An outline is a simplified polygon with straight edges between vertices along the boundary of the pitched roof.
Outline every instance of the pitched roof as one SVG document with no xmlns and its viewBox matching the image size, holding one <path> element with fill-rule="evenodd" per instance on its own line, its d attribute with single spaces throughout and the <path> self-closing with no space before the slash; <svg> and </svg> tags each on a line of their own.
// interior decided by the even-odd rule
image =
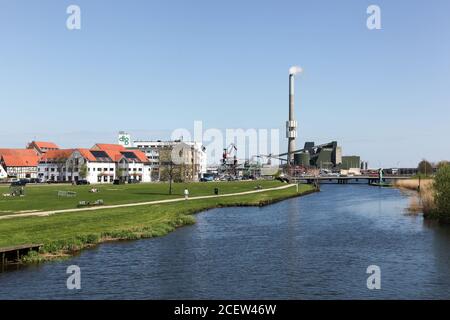
<svg viewBox="0 0 450 320">
<path fill-rule="evenodd" d="M 103 151 L 110 150 L 119 151 L 126 150 L 124 146 L 117 144 L 97 144 L 91 149 L 105 150 Z"/>
<path fill-rule="evenodd" d="M 139 150 L 130 150 L 128 151 L 132 151 L 141 162 L 149 162 L 149 160 L 145 154 L 145 153 Z"/>
<path fill-rule="evenodd" d="M 105 151 L 110 158 L 115 162 L 120 161 L 120 160 L 126 153 L 130 154 L 130 153 L 134 155 L 133 158 L 136 158 L 139 162 L 143 162 L 145 163 L 149 162 L 148 158 L 146 156 L 142 151 L 138 150 L 133 150 L 127 149 L 123 146 L 118 144 L 97 144 L 92 148 L 104 151 Z"/>
<path fill-rule="evenodd" d="M 83 157 L 89 161 L 96 161 L 96 159 L 92 154 L 89 149 L 76 149 Z"/>
<path fill-rule="evenodd" d="M 61 159 L 65 159 L 69 158 L 74 151 L 76 149 L 61 149 L 57 150 L 50 150 L 42 156 L 41 161 L 49 161 Z"/>
<path fill-rule="evenodd" d="M 31 144 L 34 145 L 40 149 L 59 149 L 59 148 L 55 143 L 51 142 L 33 141 L 32 140 Z"/>
<path fill-rule="evenodd" d="M 100 162 L 108 161 L 119 162 L 123 158 L 134 161 L 139 162 L 148 163 L 149 161 L 145 154 L 139 150 L 128 150 L 120 146 L 123 150 L 107 149 L 109 148 L 103 149 L 96 148 L 90 149 L 76 149 L 71 151 L 78 151 L 83 157 L 89 161 L 102 161 Z M 47 154 L 54 154 L 49 151 Z M 111 146 L 117 146 L 116 144 Z M 97 147 L 100 145 L 96 145 Z"/>
<path fill-rule="evenodd" d="M 123 156 L 120 151 L 116 150 L 106 149 L 108 150 L 103 150 L 113 161 L 118 162 L 122 157 Z"/>
<path fill-rule="evenodd" d="M 20 167 L 37 166 L 38 162 L 40 158 L 33 150 L 29 149 L 0 149 L 0 158 L 2 158 L 4 163 L 6 167 Z"/>
<path fill-rule="evenodd" d="M 0 149 L 0 156 L 5 155 L 26 156 L 34 156 L 38 157 L 34 151 L 30 149 L 8 149 L 4 148 L 6 149 Z"/>
</svg>

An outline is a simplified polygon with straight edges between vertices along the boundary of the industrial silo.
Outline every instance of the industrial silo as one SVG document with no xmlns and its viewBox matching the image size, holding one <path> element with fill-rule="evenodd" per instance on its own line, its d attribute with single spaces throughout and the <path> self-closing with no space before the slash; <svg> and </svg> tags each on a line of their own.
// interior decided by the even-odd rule
<svg viewBox="0 0 450 320">
<path fill-rule="evenodd" d="M 294 161 L 295 165 L 299 165 L 305 167 L 309 167 L 310 165 L 310 154 L 306 152 L 304 152 L 300 153 L 294 154 Z"/>
</svg>

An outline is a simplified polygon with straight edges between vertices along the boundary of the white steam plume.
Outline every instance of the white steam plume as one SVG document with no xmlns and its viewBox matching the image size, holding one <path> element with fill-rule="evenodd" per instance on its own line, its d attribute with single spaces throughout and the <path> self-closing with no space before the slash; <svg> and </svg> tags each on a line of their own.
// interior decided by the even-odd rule
<svg viewBox="0 0 450 320">
<path fill-rule="evenodd" d="M 303 69 L 301 67 L 297 66 L 292 66 L 289 70 L 289 74 L 291 75 L 295 75 L 299 73 L 302 73 L 303 71 Z"/>
</svg>

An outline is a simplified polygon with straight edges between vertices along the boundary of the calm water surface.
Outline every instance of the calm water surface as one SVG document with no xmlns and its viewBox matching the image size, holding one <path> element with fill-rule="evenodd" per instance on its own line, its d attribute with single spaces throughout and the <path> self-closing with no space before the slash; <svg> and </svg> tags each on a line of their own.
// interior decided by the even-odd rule
<svg viewBox="0 0 450 320">
<path fill-rule="evenodd" d="M 369 187 L 365 185 L 322 185 L 322 192 L 260 208 L 225 208 L 211 210 L 197 215 L 197 224 L 180 229 L 164 237 L 144 240 L 103 244 L 68 260 L 24 267 L 18 270 L 0 273 L 0 299 L 6 299 L 258 299 L 355 299 L 390 298 L 415 299 L 421 298 L 450 299 L 450 227 L 441 227 L 424 222 L 421 218 L 404 214 L 410 197 L 395 189 Z M 66 288 L 66 267 L 77 264 L 81 268 L 82 290 L 72 292 Z M 373 264 L 381 267 L 382 290 L 368 290 L 366 286 L 366 268 Z"/>
</svg>

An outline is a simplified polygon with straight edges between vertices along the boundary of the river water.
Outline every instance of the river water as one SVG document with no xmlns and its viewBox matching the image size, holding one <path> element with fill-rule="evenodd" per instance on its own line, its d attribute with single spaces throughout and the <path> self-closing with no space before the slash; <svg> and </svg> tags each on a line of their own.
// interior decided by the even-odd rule
<svg viewBox="0 0 450 320">
<path fill-rule="evenodd" d="M 426 222 L 419 216 L 406 215 L 409 196 L 396 189 L 371 187 L 362 185 L 322 185 L 322 192 L 288 200 L 264 207 L 248 207 L 214 209 L 197 215 L 197 223 L 159 238 L 102 244 L 68 260 L 23 267 L 17 270 L 0 273 L 0 299 L 379 299 L 383 298 L 394 299 L 450 299 L 450 228 Z M 68 290 L 66 268 L 71 265 L 78 265 L 81 269 L 81 290 Z M 368 290 L 366 283 L 369 276 L 366 272 L 368 265 L 378 265 L 381 271 L 381 290 Z"/>
</svg>

